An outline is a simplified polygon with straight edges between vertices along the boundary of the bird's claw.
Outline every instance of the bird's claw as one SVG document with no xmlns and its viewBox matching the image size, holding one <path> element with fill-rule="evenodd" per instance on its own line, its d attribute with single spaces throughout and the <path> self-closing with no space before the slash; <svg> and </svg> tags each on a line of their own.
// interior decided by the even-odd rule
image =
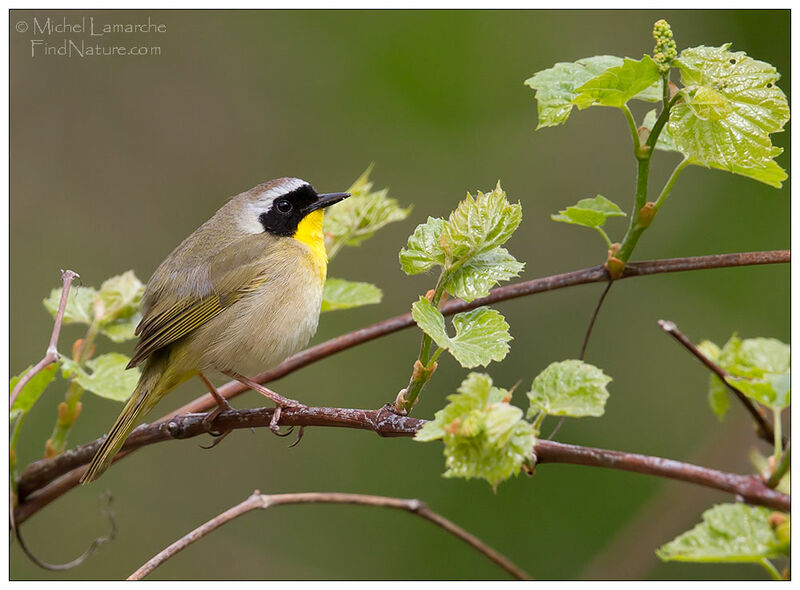
<svg viewBox="0 0 800 590">
<path fill-rule="evenodd" d="M 289 436 L 294 430 L 294 426 L 290 426 L 288 430 L 284 433 L 279 432 L 280 427 L 279 423 L 284 407 L 280 405 L 275 408 L 270 421 L 269 428 L 276 436 L 283 437 Z M 288 447 L 291 448 L 297 445 L 300 441 L 304 433 L 304 427 L 302 426 L 298 429 L 297 439 Z M 304 405 L 298 403 L 288 406 L 284 406 L 287 408 L 304 408 Z"/>
<path fill-rule="evenodd" d="M 215 432 L 211 431 L 207 432 L 215 439 L 208 445 L 199 445 L 201 448 L 206 450 L 211 449 L 216 446 L 230 434 L 233 430 L 227 430 L 222 432 Z"/>
<path fill-rule="evenodd" d="M 219 398 L 223 401 L 216 408 L 207 414 L 203 421 L 204 429 L 215 439 L 209 446 L 199 445 L 202 449 L 211 449 L 220 443 L 233 430 L 229 429 L 222 431 L 218 431 L 212 430 L 213 424 L 219 415 L 224 411 L 235 410 L 224 398 Z"/>
</svg>

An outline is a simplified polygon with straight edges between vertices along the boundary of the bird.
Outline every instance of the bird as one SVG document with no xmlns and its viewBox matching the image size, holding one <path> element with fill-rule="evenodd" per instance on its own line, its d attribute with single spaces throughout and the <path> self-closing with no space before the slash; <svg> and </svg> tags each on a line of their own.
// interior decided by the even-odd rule
<svg viewBox="0 0 800 590">
<path fill-rule="evenodd" d="M 352 195 L 346 192 L 318 194 L 310 183 L 299 178 L 285 177 L 264 182 L 231 198 L 207 221 L 184 240 L 160 264 L 147 283 L 141 302 L 142 318 L 134 333 L 139 337 L 128 367 L 141 367 L 140 381 L 82 476 L 82 485 L 95 480 L 106 470 L 134 427 L 162 398 L 180 384 L 197 375 L 203 381 L 218 405 L 206 418 L 209 425 L 221 411 L 232 409 L 206 376 L 210 372 L 225 374 L 270 398 L 277 405 L 270 428 L 276 432 L 281 407 L 302 406 L 299 402 L 279 395 L 245 377 L 272 368 L 305 346 L 317 330 L 328 260 L 323 239 L 324 209 Z"/>
</svg>

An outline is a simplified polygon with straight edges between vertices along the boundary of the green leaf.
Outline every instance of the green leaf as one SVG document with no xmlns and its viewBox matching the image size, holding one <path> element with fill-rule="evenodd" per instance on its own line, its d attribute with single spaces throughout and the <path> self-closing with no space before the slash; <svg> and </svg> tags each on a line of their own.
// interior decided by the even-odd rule
<svg viewBox="0 0 800 590">
<path fill-rule="evenodd" d="M 416 441 L 444 440 L 447 472 L 444 477 L 483 478 L 494 487 L 512 475 L 517 475 L 523 463 L 531 458 L 536 439 L 531 426 L 522 419 L 522 410 L 509 404 L 512 395 L 506 390 L 494 387 L 488 374 L 470 373 L 460 386 L 457 394 L 448 396 L 449 404 L 435 414 L 434 420 L 426 423 L 415 436 Z"/>
<path fill-rule="evenodd" d="M 602 416 L 605 410 L 605 403 L 609 396 L 606 386 L 612 379 L 603 373 L 601 369 L 579 360 L 568 360 L 552 363 L 533 380 L 532 389 L 527 395 L 531 403 L 528 413 L 529 418 L 541 411 L 548 415 L 577 417 L 588 416 Z"/>
<path fill-rule="evenodd" d="M 524 83 L 536 91 L 539 119 L 538 128 L 558 125 L 566 122 L 574 106 L 573 101 L 578 94 L 577 89 L 592 79 L 602 74 L 609 68 L 622 66 L 623 58 L 603 55 L 580 59 L 573 63 L 557 63 L 554 67 L 538 72 Z M 657 84 L 633 98 L 651 101 L 657 101 L 662 98 Z"/>
<path fill-rule="evenodd" d="M 452 295 L 468 301 L 487 295 L 490 289 L 499 282 L 517 276 L 524 266 L 502 247 L 522 221 L 520 204 L 510 204 L 499 182 L 496 188 L 488 193 L 478 192 L 474 198 L 469 194 L 450 215 L 447 221 L 437 218 L 428 218 L 427 222 L 418 226 L 399 256 L 403 271 L 411 275 L 427 271 L 436 266 L 442 267 L 444 274 L 444 287 Z"/>
<path fill-rule="evenodd" d="M 350 308 L 379 303 L 382 298 L 382 292 L 377 286 L 364 282 L 356 282 L 333 278 L 328 278 L 324 286 L 321 312 Z"/>
<path fill-rule="evenodd" d="M 753 338 L 742 340 L 736 352 L 735 364 L 730 364 L 727 370 L 740 376 L 750 376 L 757 377 L 769 373 L 790 373 L 790 346 L 775 338 Z"/>
<path fill-rule="evenodd" d="M 654 148 L 665 151 L 679 152 L 669 131 L 669 125 L 664 125 L 660 133 Z M 651 131 L 657 120 L 656 110 L 654 109 L 647 112 L 641 125 Z"/>
<path fill-rule="evenodd" d="M 522 217 L 521 205 L 510 203 L 498 180 L 495 190 L 487 193 L 478 192 L 474 198 L 469 194 L 450 215 L 441 240 L 441 245 L 450 261 L 455 264 L 462 263 L 470 258 L 489 251 L 504 244 L 511 236 L 520 224 Z"/>
<path fill-rule="evenodd" d="M 727 388 L 720 378 L 712 374 L 709 378 L 708 402 L 710 407 L 719 420 L 722 421 L 730 406 L 730 401 Z M 719 365 L 719 359 L 722 352 L 718 345 L 710 341 L 706 340 L 697 345 L 698 350 L 715 363 Z"/>
<path fill-rule="evenodd" d="M 456 333 L 454 337 L 447 335 L 443 314 L 424 297 L 420 297 L 419 301 L 412 305 L 412 317 L 424 332 L 441 348 L 448 350 L 457 361 L 465 368 L 488 365 L 492 360 L 501 361 L 509 351 L 508 343 L 512 338 L 508 331 L 509 327 L 500 313 L 487 307 L 480 307 L 474 310 L 456 314 L 452 320 Z"/>
<path fill-rule="evenodd" d="M 777 188 L 781 188 L 781 183 L 788 178 L 787 173 L 772 159 L 763 164 L 754 164 L 744 165 L 733 163 L 727 167 L 713 162 L 708 163 L 708 167 L 731 172 L 751 178 Z M 680 152 L 675 143 L 669 131 L 669 126 L 665 124 L 660 133 L 655 147 L 660 150 L 676 152 Z M 642 125 L 651 130 L 656 120 L 655 109 L 647 113 Z M 704 164 L 689 158 L 690 163 L 698 165 Z M 780 150 L 776 148 L 775 155 L 779 154 Z"/>
<path fill-rule="evenodd" d="M 368 179 L 372 169 L 371 164 L 348 190 L 352 196 L 327 210 L 324 219 L 324 230 L 326 246 L 330 252 L 336 243 L 349 246 L 357 246 L 374 235 L 376 231 L 391 223 L 405 219 L 413 207 L 401 208 L 396 199 L 388 197 L 388 189 L 372 191 L 373 183 Z"/>
<path fill-rule="evenodd" d="M 114 342 L 119 343 L 131 340 L 136 338 L 135 330 L 142 318 L 141 313 L 138 312 L 133 315 L 124 318 L 120 318 L 107 323 L 103 323 L 100 328 L 100 332 L 106 336 Z"/>
<path fill-rule="evenodd" d="M 711 360 L 716 362 L 718 360 L 721 350 L 718 345 L 711 341 L 703 340 L 697 347 L 703 354 Z"/>
<path fill-rule="evenodd" d="M 722 348 L 709 341 L 702 341 L 698 347 L 700 351 L 731 376 L 727 381 L 752 399 L 773 408 L 782 409 L 789 405 L 790 395 L 790 346 L 774 338 L 755 338 L 742 340 L 734 333 Z M 709 384 L 709 402 L 713 411 L 722 419 L 729 406 L 729 399 L 724 382 L 712 374 Z"/>
<path fill-rule="evenodd" d="M 599 75 L 586 82 L 576 90 L 577 96 L 572 100 L 579 109 L 584 109 L 595 105 L 599 105 L 620 108 L 636 95 L 659 82 L 661 76 L 657 64 L 646 54 L 639 62 L 625 57 L 621 65 L 609 68 Z"/>
<path fill-rule="evenodd" d="M 100 303 L 95 308 L 101 319 L 111 320 L 129 318 L 139 311 L 140 302 L 146 286 L 135 276 L 134 271 L 130 270 L 122 274 L 107 279 L 101 286 L 97 295 Z"/>
<path fill-rule="evenodd" d="M 91 324 L 94 318 L 94 303 L 97 292 L 94 288 L 73 285 L 69 292 L 63 318 L 63 324 L 69 324 L 74 323 Z M 57 313 L 61 297 L 62 289 L 53 289 L 48 297 L 42 301 L 48 312 L 55 318 Z"/>
<path fill-rule="evenodd" d="M 441 410 L 437 411 L 434 419 L 424 424 L 422 428 L 415 434 L 415 440 L 425 442 L 442 438 L 446 435 L 445 427 L 461 416 L 475 409 L 480 409 L 504 399 L 508 394 L 507 390 L 494 387 L 490 376 L 486 374 L 471 372 L 462 382 L 458 390 L 458 394 L 453 394 L 447 397 L 450 403 Z"/>
<path fill-rule="evenodd" d="M 755 338 L 741 340 L 735 333 L 728 341 L 713 360 L 727 372 L 736 377 L 759 378 L 768 373 L 788 373 L 790 369 L 790 346 L 774 338 Z"/>
<path fill-rule="evenodd" d="M 29 411 L 43 393 L 46 388 L 55 377 L 58 367 L 58 363 L 52 363 L 31 378 L 19 393 L 10 410 L 10 419 L 12 422 Z M 14 388 L 24 375 L 34 367 L 31 365 L 18 375 L 10 379 L 10 391 L 13 391 Z"/>
<path fill-rule="evenodd" d="M 786 177 L 785 172 L 772 160 L 783 151 L 773 145 L 770 135 L 783 129 L 790 116 L 789 107 L 785 94 L 775 85 L 780 76 L 772 65 L 754 60 L 742 52 L 729 52 L 730 43 L 719 47 L 697 47 L 684 50 L 676 61 L 681 71 L 684 88 L 682 95 L 684 100 L 673 106 L 667 126 L 676 146 L 693 164 L 730 171 L 778 187 Z"/>
<path fill-rule="evenodd" d="M 789 406 L 790 402 L 790 387 L 791 389 L 790 377 L 788 373 L 779 374 L 771 373 L 766 373 L 762 378 L 756 379 L 751 379 L 740 377 L 728 377 L 726 380 L 732 385 L 737 388 L 749 398 L 754 400 L 773 409 L 781 410 Z"/>
<path fill-rule="evenodd" d="M 446 223 L 443 219 L 429 217 L 426 223 L 418 225 L 413 234 L 409 237 L 407 246 L 400 251 L 399 258 L 403 271 L 409 275 L 413 275 L 428 271 L 435 266 L 445 266 L 445 254 L 441 244 L 441 239 Z"/>
<path fill-rule="evenodd" d="M 769 519 L 773 511 L 759 506 L 749 506 L 743 503 L 717 505 L 703 513 L 703 522 L 663 546 L 655 553 L 664 561 L 708 562 L 758 562 L 764 559 L 777 557 L 788 550 L 788 543 L 780 540 L 776 532 L 769 524 Z"/>
<path fill-rule="evenodd" d="M 591 228 L 603 227 L 608 217 L 619 216 L 623 216 L 627 215 L 614 203 L 601 195 L 597 195 L 596 197 L 583 199 L 579 201 L 573 206 L 568 207 L 557 214 L 551 215 L 551 219 L 554 221 L 579 225 Z"/>
<path fill-rule="evenodd" d="M 709 404 L 712 410 L 722 422 L 730 406 L 730 401 L 727 388 L 720 378 L 715 375 L 710 375 L 708 398 Z"/>
<path fill-rule="evenodd" d="M 65 378 L 74 378 L 81 387 L 99 396 L 116 401 L 124 401 L 128 399 L 136 387 L 140 376 L 139 368 L 124 369 L 131 359 L 123 354 L 115 353 L 109 353 L 97 357 L 86 362 L 87 368 L 93 372 L 87 373 L 78 363 L 66 358 L 62 358 L 62 371 Z"/>
<path fill-rule="evenodd" d="M 500 282 L 516 277 L 524 267 L 524 263 L 518 262 L 505 248 L 497 247 L 492 250 L 475 256 L 449 274 L 445 284 L 445 289 L 452 295 L 468 302 L 478 298 L 487 296 L 491 288 Z"/>
</svg>

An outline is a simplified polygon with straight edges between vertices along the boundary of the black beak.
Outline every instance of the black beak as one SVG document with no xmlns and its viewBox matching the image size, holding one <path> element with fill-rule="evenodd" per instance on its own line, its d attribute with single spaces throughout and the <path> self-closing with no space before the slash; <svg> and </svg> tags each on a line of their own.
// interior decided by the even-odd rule
<svg viewBox="0 0 800 590">
<path fill-rule="evenodd" d="M 318 199 L 307 207 L 305 211 L 306 214 L 316 210 L 325 208 L 335 204 L 351 196 L 351 194 L 346 192 L 342 192 L 338 193 L 319 194 Z"/>
</svg>

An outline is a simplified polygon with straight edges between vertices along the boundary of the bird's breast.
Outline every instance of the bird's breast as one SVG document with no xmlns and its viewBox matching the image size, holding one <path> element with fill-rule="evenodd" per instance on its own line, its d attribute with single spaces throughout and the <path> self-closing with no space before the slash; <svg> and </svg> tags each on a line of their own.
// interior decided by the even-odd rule
<svg viewBox="0 0 800 590">
<path fill-rule="evenodd" d="M 272 258 L 269 267 L 265 269 L 265 280 L 250 293 L 240 299 L 202 328 L 204 336 L 196 340 L 209 344 L 201 354 L 204 366 L 221 371 L 231 370 L 250 376 L 270 369 L 304 347 L 317 330 L 325 274 L 321 277 L 317 262 L 298 244 L 293 252 L 294 247 L 287 248 L 286 255 Z"/>
</svg>

